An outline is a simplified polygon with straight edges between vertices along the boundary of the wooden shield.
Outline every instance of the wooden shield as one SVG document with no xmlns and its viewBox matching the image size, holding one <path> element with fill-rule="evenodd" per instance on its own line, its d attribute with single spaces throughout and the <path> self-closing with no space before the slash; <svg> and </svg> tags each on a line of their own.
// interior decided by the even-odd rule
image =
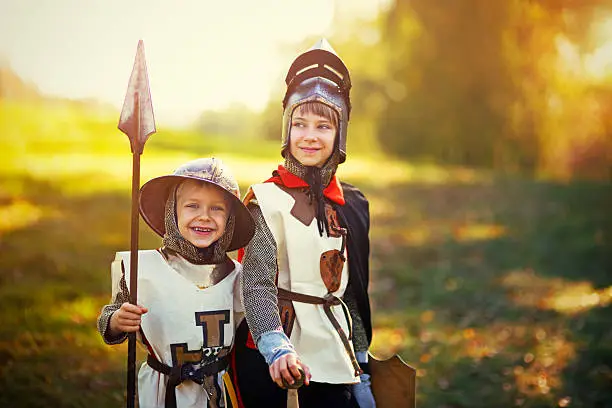
<svg viewBox="0 0 612 408">
<path fill-rule="evenodd" d="M 397 354 L 386 360 L 379 360 L 370 353 L 369 356 L 369 365 L 371 372 L 372 389 L 376 403 L 377 408 L 416 408 L 416 369 L 406 364 Z"/>
</svg>

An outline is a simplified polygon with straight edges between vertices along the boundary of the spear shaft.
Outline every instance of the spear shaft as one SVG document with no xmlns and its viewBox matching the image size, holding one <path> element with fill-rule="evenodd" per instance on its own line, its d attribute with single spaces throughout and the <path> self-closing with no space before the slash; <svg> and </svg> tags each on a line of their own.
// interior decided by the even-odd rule
<svg viewBox="0 0 612 408">
<path fill-rule="evenodd" d="M 139 205 L 140 169 L 140 153 L 137 149 L 133 149 L 132 159 L 132 184 L 131 221 L 130 266 L 130 303 L 136 305 L 137 301 L 138 250 L 139 244 L 139 213 L 138 209 Z M 136 333 L 132 332 L 128 336 L 127 382 L 127 408 L 134 408 L 135 404 L 136 388 Z M 140 114 L 138 92 L 136 92 L 135 102 L 136 128 L 140 130 Z M 140 139 L 140 133 L 137 138 Z"/>
<path fill-rule="evenodd" d="M 143 152 L 145 143 L 150 135 L 156 131 L 145 60 L 143 43 L 141 39 L 138 44 L 137 52 L 124 103 L 119 122 L 118 128 L 129 137 L 132 154 L 132 177 L 130 245 L 130 273 L 129 284 L 130 304 L 138 305 L 138 258 L 139 236 L 139 201 L 140 179 L 140 157 Z M 127 384 L 127 408 L 134 408 L 136 392 L 136 332 L 128 333 Z"/>
</svg>

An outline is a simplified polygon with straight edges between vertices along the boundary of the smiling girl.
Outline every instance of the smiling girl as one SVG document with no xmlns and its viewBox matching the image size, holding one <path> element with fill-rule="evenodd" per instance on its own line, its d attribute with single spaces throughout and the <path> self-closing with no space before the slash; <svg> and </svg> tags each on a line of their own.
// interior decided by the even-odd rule
<svg viewBox="0 0 612 408">
<path fill-rule="evenodd" d="M 105 305 L 98 320 L 98 329 L 107 344 L 121 344 L 130 332 L 137 332 L 149 353 L 147 360 L 139 370 L 139 407 L 226 407 L 223 383 L 220 378 L 228 363 L 228 354 L 233 342 L 235 327 L 244 315 L 239 293 L 238 278 L 242 269 L 239 263 L 231 260 L 226 253 L 244 246 L 253 237 L 254 223 L 249 212 L 240 200 L 237 183 L 219 159 L 211 158 L 192 161 L 178 168 L 173 174 L 155 178 L 143 185 L 140 192 L 140 211 L 143 218 L 151 228 L 163 238 L 163 246 L 156 250 L 139 250 L 138 279 L 138 305 L 129 304 L 128 280 L 130 252 L 118 252 L 111 268 L 113 287 L 112 304 Z"/>
<path fill-rule="evenodd" d="M 367 352 L 371 338 L 370 308 L 368 295 L 369 217 L 368 202 L 358 189 L 338 180 L 335 174 L 339 164 L 345 161 L 347 129 L 350 110 L 350 79 L 348 69 L 326 41 L 322 40 L 310 50 L 297 57 L 286 76 L 287 89 L 283 103 L 282 153 L 284 162 L 267 182 L 251 186 L 245 200 L 256 224 L 254 239 L 244 248 L 242 282 L 246 319 L 238 328 L 231 372 L 243 407 L 283 407 L 287 405 L 286 384 L 294 384 L 304 372 L 305 385 L 298 390 L 299 404 L 303 407 L 375 407 L 369 385 Z"/>
</svg>

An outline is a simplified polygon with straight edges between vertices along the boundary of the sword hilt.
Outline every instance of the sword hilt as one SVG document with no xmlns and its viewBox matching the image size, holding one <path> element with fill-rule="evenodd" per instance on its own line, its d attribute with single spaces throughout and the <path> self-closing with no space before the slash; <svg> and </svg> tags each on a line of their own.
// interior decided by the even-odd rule
<svg viewBox="0 0 612 408">
<path fill-rule="evenodd" d="M 299 404 L 298 389 L 304 384 L 305 378 L 305 374 L 302 369 L 298 368 L 300 374 L 300 378 L 294 378 L 294 383 L 290 384 L 286 381 L 284 377 L 282 377 L 283 388 L 287 390 L 287 408 L 299 408 Z"/>
<path fill-rule="evenodd" d="M 281 377 L 283 386 L 284 389 L 288 389 L 289 390 L 293 389 L 297 390 L 299 388 L 304 384 L 305 378 L 305 374 L 303 370 L 299 368 L 298 369 L 300 373 L 300 377 L 298 378 L 294 378 L 294 383 L 290 384 L 286 381 L 284 377 Z"/>
<path fill-rule="evenodd" d="M 299 402 L 298 389 L 304 384 L 305 378 L 305 374 L 302 369 L 298 369 L 300 373 L 300 378 L 294 378 L 294 383 L 292 384 L 287 383 L 283 376 L 282 382 L 285 389 L 287 389 L 287 408 L 299 408 Z"/>
</svg>

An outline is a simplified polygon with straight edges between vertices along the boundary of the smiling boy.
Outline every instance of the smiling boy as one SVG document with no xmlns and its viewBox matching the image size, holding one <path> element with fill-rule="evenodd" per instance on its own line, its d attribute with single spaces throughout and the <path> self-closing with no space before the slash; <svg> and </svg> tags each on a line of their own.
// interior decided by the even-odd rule
<svg viewBox="0 0 612 408">
<path fill-rule="evenodd" d="M 207 184 L 203 184 L 196 181 L 188 180 L 181 184 L 177 190 L 177 222 L 180 235 L 197 247 L 204 248 L 208 247 L 220 238 L 224 232 L 231 204 L 227 199 L 222 191 L 216 187 Z"/>
<path fill-rule="evenodd" d="M 105 306 L 98 320 L 98 329 L 107 344 L 117 344 L 124 341 L 130 332 L 137 332 L 149 353 L 147 360 L 138 371 L 139 407 L 225 407 L 223 385 L 220 377 L 229 362 L 227 356 L 233 343 L 235 325 L 241 320 L 243 313 L 237 280 L 242 268 L 239 263 L 230 259 L 226 253 L 244 246 L 253 237 L 254 225 L 251 216 L 240 200 L 237 183 L 220 160 L 213 158 L 192 161 L 181 166 L 173 174 L 152 179 L 140 189 L 140 211 L 143 218 L 151 228 L 163 238 L 163 246 L 156 250 L 139 250 L 138 293 L 138 305 L 130 304 L 126 283 L 129 279 L 129 252 L 118 252 L 111 268 L 113 283 L 113 303 Z"/>
</svg>

